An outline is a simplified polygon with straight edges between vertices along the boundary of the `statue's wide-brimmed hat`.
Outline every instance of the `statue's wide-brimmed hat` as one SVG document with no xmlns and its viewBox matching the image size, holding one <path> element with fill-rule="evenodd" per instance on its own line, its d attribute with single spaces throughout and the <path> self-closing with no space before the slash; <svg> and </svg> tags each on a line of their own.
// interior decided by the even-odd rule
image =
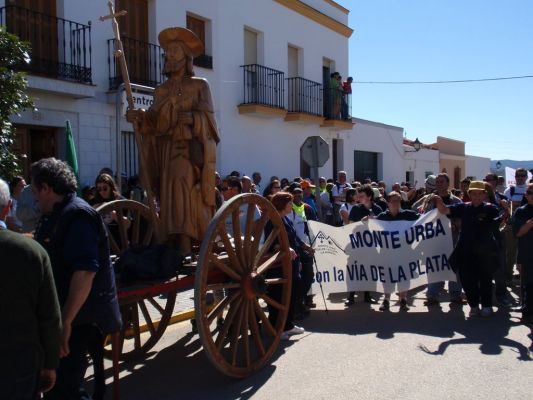
<svg viewBox="0 0 533 400">
<path fill-rule="evenodd" d="M 179 27 L 174 27 L 170 28 L 167 28 L 160 32 L 158 36 L 158 39 L 161 46 L 166 52 L 169 44 L 176 41 L 184 43 L 190 50 L 193 56 L 196 57 L 204 53 L 204 45 L 195 33 L 188 29 Z"/>
</svg>

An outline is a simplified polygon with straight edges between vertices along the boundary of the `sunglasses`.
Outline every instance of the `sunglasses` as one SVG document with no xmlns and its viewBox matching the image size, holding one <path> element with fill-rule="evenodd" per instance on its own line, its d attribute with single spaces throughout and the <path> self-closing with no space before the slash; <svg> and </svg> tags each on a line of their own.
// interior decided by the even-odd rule
<svg viewBox="0 0 533 400">
<path fill-rule="evenodd" d="M 272 189 L 281 189 L 281 187 L 279 186 L 272 186 Z"/>
<path fill-rule="evenodd" d="M 519 174 L 514 176 L 517 178 L 525 178 L 528 176 L 524 174 Z"/>
<path fill-rule="evenodd" d="M 105 186 L 99 186 L 95 189 L 99 192 L 105 192 L 109 191 L 109 187 Z"/>
</svg>

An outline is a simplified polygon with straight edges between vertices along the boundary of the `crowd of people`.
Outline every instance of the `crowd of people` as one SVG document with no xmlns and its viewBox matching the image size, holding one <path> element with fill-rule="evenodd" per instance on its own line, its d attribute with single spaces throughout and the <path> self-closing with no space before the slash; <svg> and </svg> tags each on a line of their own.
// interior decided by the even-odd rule
<svg viewBox="0 0 533 400">
<path fill-rule="evenodd" d="M 399 220 L 417 220 L 420 215 L 436 208 L 450 218 L 454 247 L 451 258 L 457 281 L 448 281 L 449 301 L 453 304 L 470 306 L 469 316 L 490 316 L 493 312 L 493 296 L 498 305 L 505 307 L 518 306 L 525 323 L 533 323 L 533 277 L 533 251 L 528 248 L 527 243 L 532 244 L 533 235 L 531 213 L 533 205 L 533 181 L 527 182 L 527 170 L 518 168 L 515 176 L 516 184 L 505 187 L 503 178 L 489 172 L 482 182 L 466 178 L 461 181 L 461 188 L 450 188 L 450 177 L 445 173 L 427 176 L 423 187 L 414 187 L 408 183 L 394 183 L 390 187 L 383 181 L 375 182 L 371 180 L 348 182 L 346 172 L 340 170 L 336 180 L 319 177 L 316 187 L 312 180 L 299 177 L 290 180 L 273 176 L 267 184 L 262 185 L 261 175 L 256 171 L 251 178 L 234 171 L 223 180 L 217 174 L 217 193 L 224 193 L 227 182 L 242 182 L 240 191 L 261 194 L 274 202 L 278 197 L 290 195 L 292 211 L 283 215 L 288 232 L 294 232 L 301 245 L 293 244 L 299 247 L 295 270 L 296 287 L 293 306 L 295 319 L 304 318 L 315 305 L 308 291 L 313 279 L 312 249 L 303 247 L 312 244 L 306 221 L 314 220 L 336 226 L 340 226 L 373 218 L 390 221 Z M 445 282 L 428 283 L 424 305 L 429 307 L 441 303 Z M 405 311 L 409 310 L 408 292 L 398 293 L 400 310 Z M 520 294 L 519 305 L 509 291 L 518 277 L 520 281 Z M 391 293 L 385 293 L 379 309 L 385 311 L 390 310 Z M 365 292 L 361 296 L 365 302 L 376 303 L 376 294 Z M 347 307 L 355 304 L 356 292 L 348 292 L 346 302 Z M 295 332 L 290 324 L 286 327 L 289 335 Z"/>
<path fill-rule="evenodd" d="M 80 197 L 76 196 L 77 183 L 74 174 L 64 162 L 50 157 L 32 164 L 29 186 L 21 176 L 8 183 L 0 179 L 0 248 L 5 261 L 20 265 L 20 269 L 2 268 L 2 304 L 11 304 L 4 312 L 9 322 L 0 334 L 0 351 L 9 362 L 0 364 L 17 366 L 1 372 L 0 383 L 7 388 L 7 398 L 35 398 L 36 392 L 44 392 L 47 399 L 79 398 L 87 366 L 87 353 L 91 355 L 95 370 L 95 399 L 103 398 L 105 390 L 103 371 L 103 346 L 106 335 L 120 329 L 121 323 L 114 273 L 110 258 L 108 234 L 112 236 L 117 214 L 100 216 L 94 208 L 111 201 L 127 198 L 145 202 L 147 197 L 136 176 L 125 182 L 120 193 L 111 169 L 105 168 L 98 174 L 92 187 L 85 188 Z M 313 220 L 336 226 L 341 226 L 374 218 L 387 221 L 412 220 L 436 208 L 451 219 L 454 250 L 449 258 L 458 280 L 448 282 L 449 302 L 459 305 L 469 304 L 471 316 L 490 316 L 493 312 L 493 297 L 500 307 L 519 306 L 524 324 L 533 322 L 533 182 L 527 182 L 527 170 L 520 168 L 516 170 L 516 184 L 508 187 L 501 186 L 501 178 L 489 172 L 482 181 L 463 179 L 460 189 L 452 189 L 447 173 L 428 176 L 423 187 L 417 188 L 405 183 L 388 184 L 382 181 L 348 182 L 346 172 L 340 170 L 336 180 L 320 177 L 317 182 L 299 177 L 290 179 L 273 176 L 265 185 L 259 172 L 254 172 L 250 177 L 235 171 L 223 178 L 215 174 L 215 203 L 217 208 L 241 193 L 256 193 L 267 198 L 280 215 L 287 233 L 292 256 L 292 285 L 290 305 L 282 339 L 305 332 L 304 328 L 295 324 L 309 315 L 316 306 L 311 289 L 314 276 L 313 249 L 307 222 Z M 429 307 L 440 304 L 445 281 L 428 284 L 425 304 Z M 364 302 L 376 303 L 378 294 L 370 292 L 358 294 L 351 292 L 346 294 L 346 307 L 352 306 L 360 296 Z M 398 294 L 400 311 L 408 311 L 410 302 L 407 291 Z M 379 310 L 386 312 L 391 308 L 391 293 L 384 293 Z M 519 305 L 509 291 L 509 287 L 516 288 L 516 274 L 520 279 Z M 280 286 L 273 285 L 269 294 L 273 300 L 281 300 Z M 268 304 L 270 320 L 275 321 L 278 310 Z M 18 293 L 28 293 L 25 298 L 13 303 Z M 255 209 L 253 219 L 261 218 L 261 210 Z M 264 232 L 266 238 L 272 226 L 267 224 Z"/>
</svg>

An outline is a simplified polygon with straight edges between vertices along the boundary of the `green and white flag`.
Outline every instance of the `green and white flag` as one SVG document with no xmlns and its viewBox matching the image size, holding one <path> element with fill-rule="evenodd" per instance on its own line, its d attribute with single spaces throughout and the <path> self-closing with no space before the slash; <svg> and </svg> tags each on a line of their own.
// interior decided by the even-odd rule
<svg viewBox="0 0 533 400">
<path fill-rule="evenodd" d="M 66 146 L 66 163 L 70 166 L 76 177 L 77 183 L 77 191 L 78 195 L 81 195 L 81 191 L 79 174 L 79 170 L 76 152 L 76 149 L 72 132 L 70 121 L 66 119 L 66 133 L 67 137 Z"/>
</svg>

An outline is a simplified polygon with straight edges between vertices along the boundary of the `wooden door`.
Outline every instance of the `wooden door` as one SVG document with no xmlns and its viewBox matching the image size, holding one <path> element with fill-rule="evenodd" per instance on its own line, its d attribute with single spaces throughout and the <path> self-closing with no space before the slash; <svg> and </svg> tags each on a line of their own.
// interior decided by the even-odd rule
<svg viewBox="0 0 533 400">
<path fill-rule="evenodd" d="M 132 83 L 151 85 L 150 72 L 150 65 L 156 61 L 150 58 L 151 50 L 148 41 L 148 0 L 116 0 L 116 11 L 126 10 L 127 14 L 118 19 L 119 26 L 129 73 Z M 119 69 L 116 76 L 120 75 Z"/>
<path fill-rule="evenodd" d="M 56 128 L 40 127 L 24 125 L 19 125 L 15 124 L 16 139 L 12 150 L 19 158 L 23 171 L 23 176 L 29 177 L 29 173 L 30 165 L 34 162 L 44 158 L 57 156 Z"/>
<path fill-rule="evenodd" d="M 31 46 L 31 61 L 30 68 L 32 72 L 39 74 L 43 74 L 47 76 L 56 77 L 57 73 L 58 53 L 58 21 L 56 17 L 56 4 L 55 0 L 8 0 L 7 6 L 13 5 L 17 7 L 7 7 L 6 12 L 7 26 L 9 31 L 15 34 L 22 40 L 30 42 Z"/>
</svg>

